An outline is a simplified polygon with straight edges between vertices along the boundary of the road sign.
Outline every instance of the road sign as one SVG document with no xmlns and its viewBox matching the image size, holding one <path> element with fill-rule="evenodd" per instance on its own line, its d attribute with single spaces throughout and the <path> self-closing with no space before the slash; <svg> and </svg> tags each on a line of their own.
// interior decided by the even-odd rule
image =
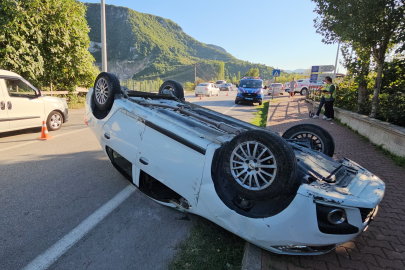
<svg viewBox="0 0 405 270">
<path fill-rule="evenodd" d="M 318 81 L 318 74 L 311 74 L 310 79 L 310 81 Z"/>
<path fill-rule="evenodd" d="M 281 70 L 279 69 L 273 69 L 273 77 L 279 77 L 281 73 Z"/>
<path fill-rule="evenodd" d="M 331 65 L 321 65 L 319 66 L 312 66 L 311 69 L 311 73 L 326 72 L 330 72 L 335 70 L 335 66 Z"/>
<path fill-rule="evenodd" d="M 321 74 L 311 74 L 310 79 L 310 81 L 324 81 L 327 76 L 332 77 L 330 78 L 334 79 L 334 73 L 325 73 Z"/>
</svg>

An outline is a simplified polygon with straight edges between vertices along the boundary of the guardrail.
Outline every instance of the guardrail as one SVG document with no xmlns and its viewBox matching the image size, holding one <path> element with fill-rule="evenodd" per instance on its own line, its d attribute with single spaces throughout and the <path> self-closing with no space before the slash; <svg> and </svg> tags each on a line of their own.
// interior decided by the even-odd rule
<svg viewBox="0 0 405 270">
<path fill-rule="evenodd" d="M 82 93 L 86 93 L 90 90 L 85 88 L 80 87 L 76 87 L 76 91 L 72 92 L 66 91 L 42 91 L 40 92 L 44 95 L 66 95 L 70 93 L 77 94 Z"/>
<path fill-rule="evenodd" d="M 356 131 L 360 134 L 366 137 L 373 143 L 377 145 L 381 145 L 385 149 L 399 156 L 405 157 L 405 128 L 401 127 L 376 119 L 372 118 L 342 109 L 334 107 L 335 114 L 335 118 L 339 119 L 342 123 L 346 124 Z M 316 106 L 319 106 L 319 102 L 307 99 L 308 102 L 312 103 Z"/>
</svg>

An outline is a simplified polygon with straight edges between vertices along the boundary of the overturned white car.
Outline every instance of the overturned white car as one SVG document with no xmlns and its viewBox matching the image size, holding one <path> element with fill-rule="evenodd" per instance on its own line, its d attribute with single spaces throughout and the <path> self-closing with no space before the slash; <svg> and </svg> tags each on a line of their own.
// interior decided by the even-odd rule
<svg viewBox="0 0 405 270">
<path fill-rule="evenodd" d="M 275 133 L 185 101 L 182 86 L 174 81 L 166 81 L 160 88 L 159 94 L 131 91 L 120 87 L 118 78 L 110 73 L 101 73 L 97 78 L 93 89 L 88 93 L 86 103 L 86 121 L 114 166 L 118 170 L 141 191 L 159 203 L 202 216 L 256 245 L 275 253 L 313 255 L 326 253 L 342 243 L 349 241 L 364 230 L 377 212 L 377 206 L 383 198 L 385 185 L 380 179 L 357 164 L 347 159 L 336 161 L 331 158 L 335 148 L 332 136 L 325 130 L 315 125 L 297 125 L 286 131 L 282 137 Z"/>
</svg>

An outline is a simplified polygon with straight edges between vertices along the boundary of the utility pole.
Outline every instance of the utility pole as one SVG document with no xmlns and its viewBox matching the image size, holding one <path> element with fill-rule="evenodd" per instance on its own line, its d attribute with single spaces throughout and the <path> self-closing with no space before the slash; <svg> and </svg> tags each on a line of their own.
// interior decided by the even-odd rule
<svg viewBox="0 0 405 270">
<path fill-rule="evenodd" d="M 340 46 L 340 42 L 339 40 L 338 47 L 336 57 L 335 64 L 334 77 L 333 79 L 337 78 L 336 77 L 337 70 L 337 66 L 339 51 Z"/>
<path fill-rule="evenodd" d="M 106 33 L 106 29 L 105 10 L 105 0 L 101 0 L 101 40 L 102 46 L 101 50 L 102 58 L 102 70 L 103 72 L 107 72 L 107 50 Z"/>
</svg>

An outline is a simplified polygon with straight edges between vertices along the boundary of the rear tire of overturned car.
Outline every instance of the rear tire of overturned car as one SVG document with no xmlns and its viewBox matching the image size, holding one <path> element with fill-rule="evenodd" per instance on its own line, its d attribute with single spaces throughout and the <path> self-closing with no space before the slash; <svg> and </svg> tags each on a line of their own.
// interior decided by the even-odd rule
<svg viewBox="0 0 405 270">
<path fill-rule="evenodd" d="M 311 124 L 299 124 L 292 127 L 285 131 L 282 137 L 286 139 L 296 139 L 300 140 L 311 139 L 312 141 L 311 146 L 312 144 L 312 149 L 323 153 L 328 156 L 332 157 L 334 153 L 335 147 L 334 139 L 330 133 L 326 130 L 319 126 Z"/>
<path fill-rule="evenodd" d="M 268 200 L 285 195 L 289 195 L 295 193 L 299 186 L 296 178 L 297 170 L 297 164 L 295 155 L 293 150 L 285 140 L 276 134 L 263 130 L 249 130 L 234 137 L 224 150 L 223 161 L 224 172 L 228 183 L 235 189 L 241 197 L 252 200 Z"/>
<path fill-rule="evenodd" d="M 110 110 L 113 104 L 114 100 L 115 94 L 119 94 L 121 91 L 120 83 L 118 77 L 114 74 L 106 72 L 102 72 L 96 78 L 93 90 L 93 99 L 97 108 L 103 111 Z"/>
<path fill-rule="evenodd" d="M 165 81 L 160 87 L 159 90 L 159 94 L 172 94 L 176 97 L 181 101 L 184 101 L 184 91 L 182 86 L 179 82 L 172 80 L 167 80 L 169 81 Z"/>
</svg>

